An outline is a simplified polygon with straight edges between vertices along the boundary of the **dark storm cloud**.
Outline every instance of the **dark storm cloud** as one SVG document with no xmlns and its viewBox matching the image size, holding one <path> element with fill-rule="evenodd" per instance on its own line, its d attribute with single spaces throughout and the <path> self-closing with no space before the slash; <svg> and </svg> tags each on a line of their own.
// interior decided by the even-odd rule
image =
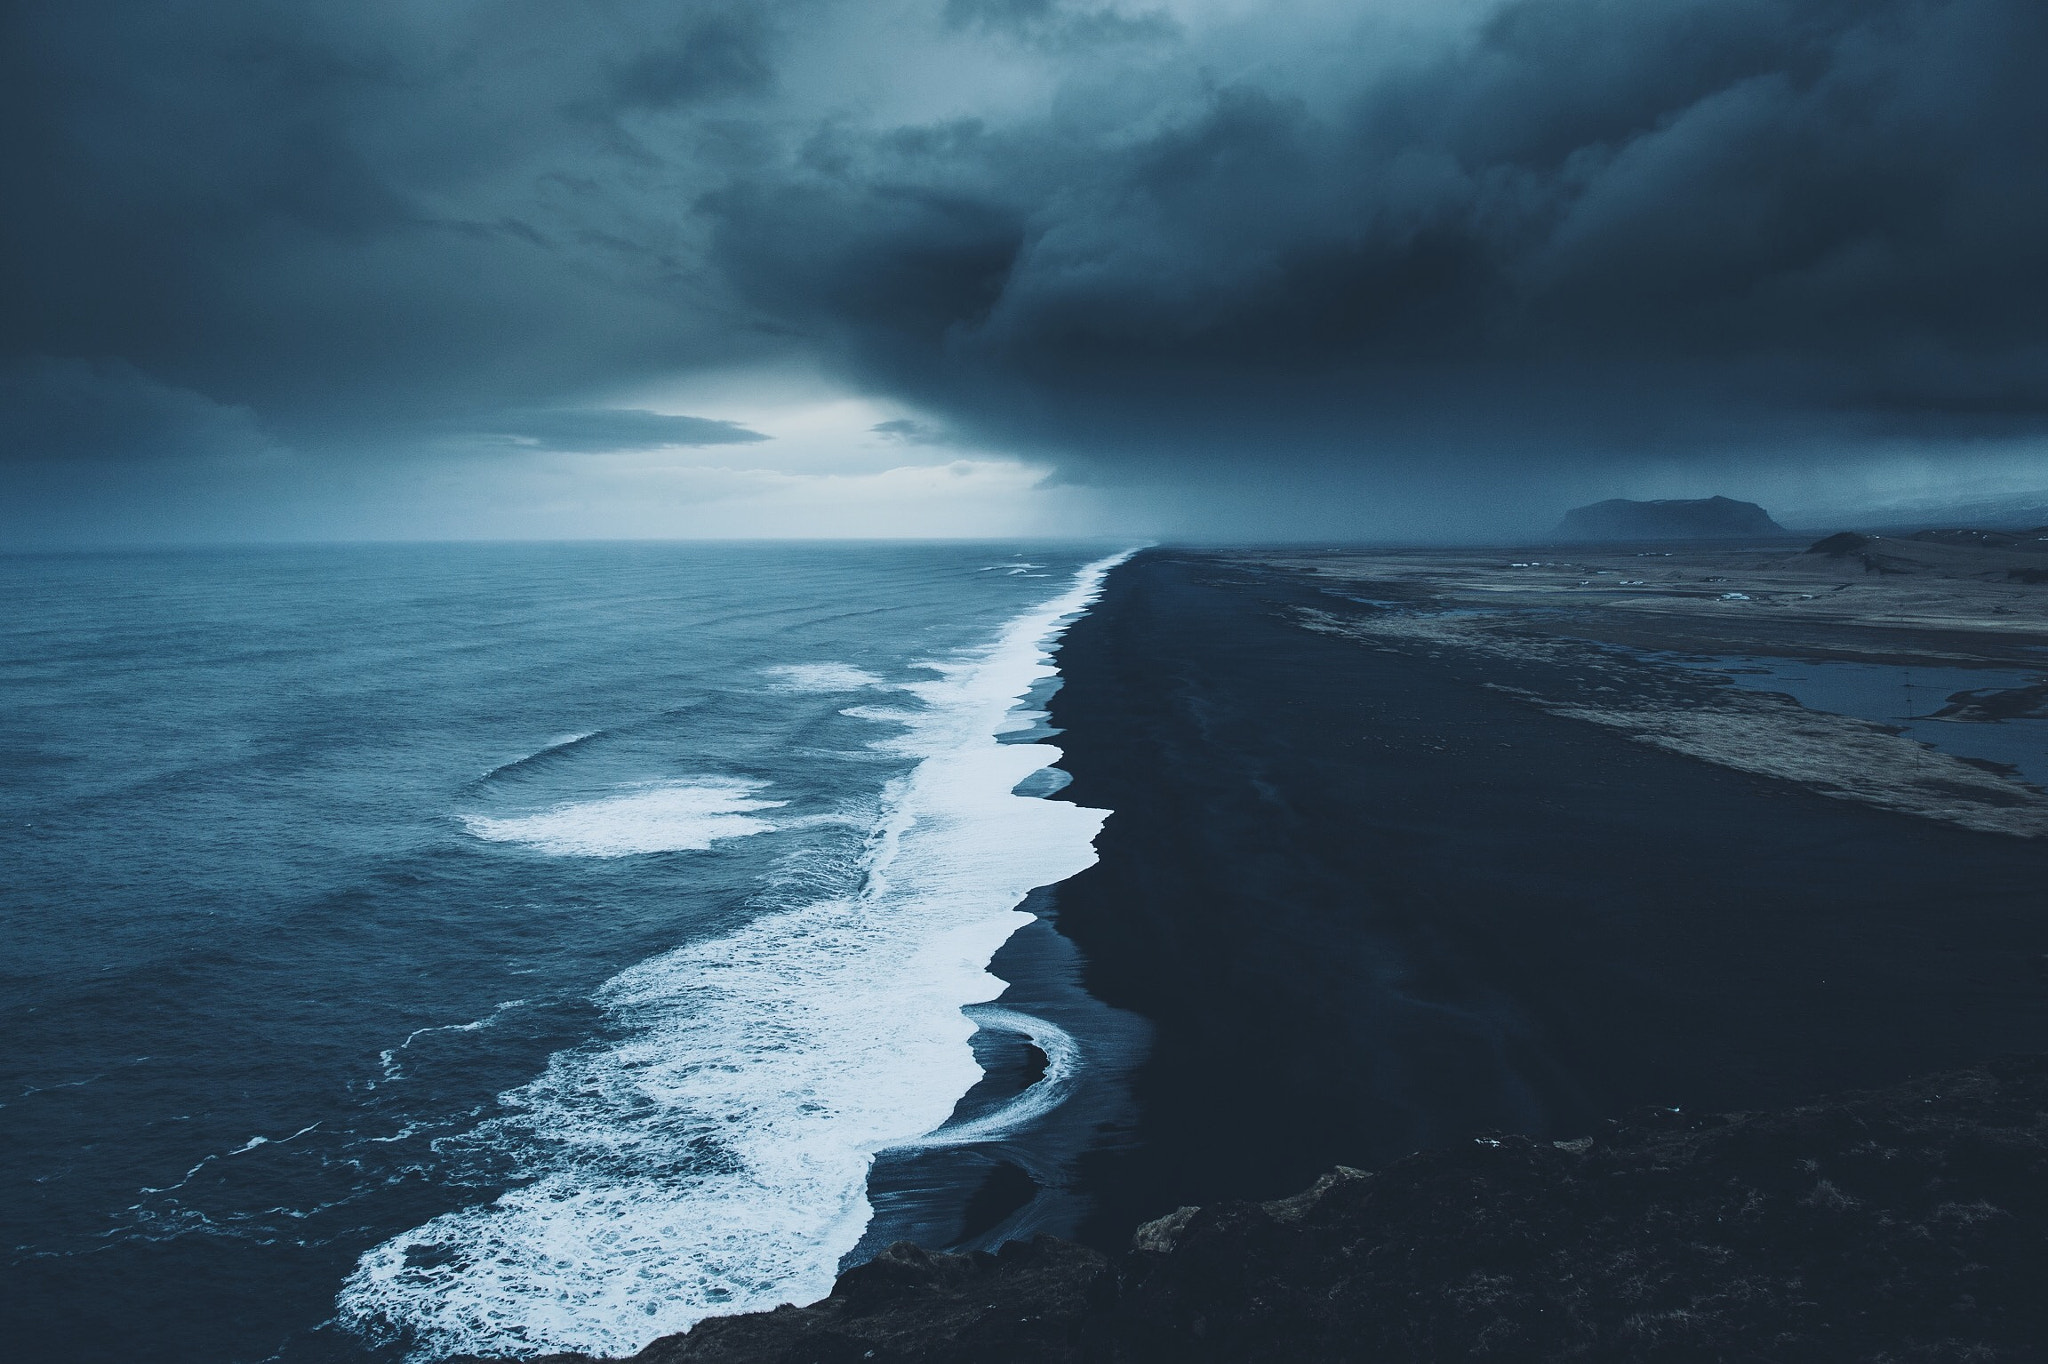
<svg viewBox="0 0 2048 1364">
<path fill-rule="evenodd" d="M 154 420 L 166 451 L 271 440 L 304 450 L 434 451 L 456 430 L 571 451 L 651 441 L 653 414 L 592 415 L 638 384 L 714 367 L 796 360 L 924 412 L 945 438 L 1050 458 L 1076 476 L 1342 468 L 1454 482 L 1509 465 L 1556 473 L 1660 453 L 1831 450 L 1901 438 L 1957 442 L 2048 431 L 2048 6 L 2032 0 L 1539 0 L 1229 5 L 970 0 L 403 4 L 217 0 L 204 6 L 43 0 L 0 9 L 0 397 L 1 458 L 145 445 Z M 123 418 L 95 427 L 79 394 L 98 385 Z"/>
<path fill-rule="evenodd" d="M 943 14 L 946 25 L 997 33 L 1054 50 L 1073 49 L 1092 44 L 1139 42 L 1173 37 L 1180 29 L 1168 15 L 1153 9 L 1130 14 L 1114 7 L 1069 4 L 1056 0 L 946 0 Z"/>
<path fill-rule="evenodd" d="M 708 118 L 770 93 L 775 7 L 618 3 L 586 8 L 525 2 L 439 8 L 386 3 L 289 5 L 231 0 L 196 6 L 71 1 L 9 5 L 0 19 L 0 187 L 0 354 L 125 362 L 165 383 L 256 410 L 293 440 L 392 435 L 461 412 L 549 404 L 582 390 L 748 352 L 748 322 L 722 313 L 688 234 L 695 160 L 717 160 L 719 135 L 658 123 L 667 111 Z M 681 131 L 690 145 L 649 151 L 650 134 Z"/>
<path fill-rule="evenodd" d="M 774 74 L 767 57 L 768 31 L 759 11 L 735 10 L 722 13 L 714 12 L 618 67 L 611 81 L 611 91 L 618 105 L 666 108 L 703 102 L 724 96 L 765 94 L 774 87 Z"/>
<path fill-rule="evenodd" d="M 79 361 L 40 359 L 0 368 L 0 411 L 8 418 L 1 439 L 8 460 L 34 464 L 164 462 L 229 459 L 259 455 L 273 445 L 250 410 L 219 405 L 198 394 L 160 383 L 119 361 L 92 364 Z"/>
<path fill-rule="evenodd" d="M 1373 75 L 1334 103 L 1299 98 L 1270 70 L 1215 87 L 1143 136 L 1114 138 L 1116 109 L 1067 108 L 1053 125 L 994 130 L 971 124 L 834 140 L 805 164 L 722 195 L 720 260 L 765 306 L 832 335 L 870 379 L 1011 437 L 1114 452 L 1258 441 L 1265 450 L 1377 440 L 1403 445 L 1765 441 L 1814 422 L 1847 435 L 1914 424 L 1951 431 L 1982 411 L 2002 430 L 2048 419 L 2048 137 L 2048 9 L 2029 0 L 1620 3 L 1615 0 L 1530 0 L 1502 7 L 1474 39 L 1426 62 Z M 802 221 L 832 221 L 830 238 L 794 229 Z"/>
</svg>

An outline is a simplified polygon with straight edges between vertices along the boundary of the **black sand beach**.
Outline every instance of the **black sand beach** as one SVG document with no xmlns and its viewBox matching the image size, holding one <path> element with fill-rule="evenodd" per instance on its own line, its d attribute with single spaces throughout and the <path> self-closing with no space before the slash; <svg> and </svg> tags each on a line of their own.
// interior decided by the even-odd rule
<svg viewBox="0 0 2048 1364">
<path fill-rule="evenodd" d="M 1699 1115 L 1649 1109 L 1569 1143 L 1505 1135 L 1414 1154 L 1374 1174 L 1339 1168 L 1288 1199 L 1190 1207 L 1139 1228 L 1127 1247 L 1103 1253 L 1051 1237 L 1010 1243 L 994 1254 L 937 1255 L 903 1242 L 841 1276 L 829 1298 L 810 1306 L 708 1321 L 636 1355 L 634 1364 L 1388 1364 L 1479 1359 L 1689 1364 L 1695 1361 L 1968 1364 L 2040 1364 L 2048 1314 L 2039 1286 L 2048 1262 L 2048 1057 L 2010 1057 L 1883 1091 L 1841 1095 L 1777 1114 Z"/>
<path fill-rule="evenodd" d="M 1297 610 L 1353 611 L 1306 576 L 1203 553 L 1152 550 L 1111 575 L 1102 602 L 1066 636 L 1053 712 L 1074 782 L 1061 797 L 1112 810 L 1095 867 L 1057 890 L 1058 928 L 1083 949 L 1089 990 L 1155 1025 L 1152 1052 L 1134 1079 L 1142 1112 L 1136 1145 L 1086 1157 L 1083 1180 L 1096 1205 L 1085 1238 L 1120 1247 L 1136 1224 L 1182 1205 L 1292 1194 L 1335 1164 L 1377 1169 L 1410 1152 L 1496 1130 L 1567 1139 L 1640 1104 L 1700 1111 L 1778 1107 L 2048 1044 L 2048 843 L 1961 828 L 1850 802 L 1636 743 L 1622 733 L 1543 712 L 1494 686 L 1527 684 L 1542 660 L 1506 662 L 1415 645 L 1382 648 L 1301 627 Z"/>
</svg>

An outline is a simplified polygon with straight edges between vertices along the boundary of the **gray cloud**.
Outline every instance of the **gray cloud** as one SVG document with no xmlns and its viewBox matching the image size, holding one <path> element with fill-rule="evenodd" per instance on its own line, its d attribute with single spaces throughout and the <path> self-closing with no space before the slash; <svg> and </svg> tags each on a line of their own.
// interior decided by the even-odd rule
<svg viewBox="0 0 2048 1364">
<path fill-rule="evenodd" d="M 947 433 L 929 423 L 908 419 L 893 419 L 873 425 L 870 430 L 886 440 L 900 444 L 918 446 L 946 446 L 956 443 Z"/>
<path fill-rule="evenodd" d="M 773 91 L 776 77 L 768 54 L 773 41 L 762 11 L 737 7 L 701 15 L 657 45 L 634 55 L 614 70 L 610 89 L 617 107 L 666 109 L 734 96 L 760 96 Z"/>
<path fill-rule="evenodd" d="M 504 414 L 476 427 L 476 434 L 527 448 L 563 452 L 597 452 L 759 443 L 770 438 L 734 422 L 632 409 L 564 409 Z"/>
<path fill-rule="evenodd" d="M 687 419 L 617 411 L 634 388 L 713 366 L 796 361 L 923 412 L 951 438 L 1055 461 L 1068 479 L 1182 481 L 1235 507 L 1277 485 L 1439 488 L 1452 503 L 1593 481 L 1648 460 L 1798 464 L 1907 440 L 1944 448 L 2048 434 L 2048 12 L 2035 0 L 1507 0 L 1435 5 L 1275 4 L 1252 21 L 1182 3 L 1124 6 L 1038 0 L 782 0 L 689 6 L 614 0 L 597 9 L 508 0 L 460 8 L 223 0 L 206 6 L 27 0 L 0 13 L 0 364 L 0 424 L 37 435 L 0 444 L 0 461 L 116 447 L 188 452 L 261 437 L 331 461 L 427 450 L 457 429 L 568 450 L 678 444 Z M 95 383 L 128 393 L 118 439 L 64 394 Z M 1321 500 L 1299 492 L 1269 497 L 1276 519 Z"/>
<path fill-rule="evenodd" d="M 0 412 L 6 419 L 0 430 L 0 460 L 28 464 L 230 463 L 264 455 L 276 447 L 249 409 L 224 406 L 191 391 L 164 384 L 120 361 L 98 363 L 40 358 L 0 367 Z"/>
<path fill-rule="evenodd" d="M 1071 51 L 1092 45 L 1158 41 L 1176 37 L 1182 31 L 1169 15 L 1157 9 L 1129 11 L 1113 6 L 1091 6 L 1063 3 L 1059 0 L 946 0 L 943 13 L 947 26 L 996 33 L 1055 51 Z"/>
<path fill-rule="evenodd" d="M 893 130 L 751 179 L 717 199 L 719 260 L 762 307 L 834 337 L 869 381 L 944 409 L 988 432 L 1112 463 L 1140 451 L 1331 449 L 1513 447 L 1537 451 L 1778 442 L 1819 422 L 1847 440 L 1903 425 L 1949 431 L 1982 412 L 2002 431 L 2048 427 L 2048 260 L 2048 94 L 2035 65 L 2048 51 L 2048 10 L 2016 0 L 1873 4 L 1528 0 L 1502 7 L 1471 41 L 1316 106 L 1267 74 L 1221 84 L 1140 136 L 1117 137 L 1123 106 L 1065 108 L 1060 125 Z M 792 230 L 807 219 L 835 223 L 830 242 Z"/>
<path fill-rule="evenodd" d="M 195 8 L 83 1 L 9 6 L 0 22 L 0 179 L 11 207 L 0 226 L 0 353 L 118 357 L 177 385 L 250 408 L 307 445 L 431 426 L 453 412 L 531 405 L 758 349 L 755 323 L 724 305 L 692 239 L 690 200 L 717 172 L 719 130 L 694 125 L 766 93 L 772 24 L 708 6 L 683 13 L 655 2 L 612 5 L 605 22 L 555 6 L 506 2 L 446 13 L 393 4 L 281 6 L 240 0 Z M 657 135 L 683 137 L 687 147 L 657 147 Z"/>
</svg>

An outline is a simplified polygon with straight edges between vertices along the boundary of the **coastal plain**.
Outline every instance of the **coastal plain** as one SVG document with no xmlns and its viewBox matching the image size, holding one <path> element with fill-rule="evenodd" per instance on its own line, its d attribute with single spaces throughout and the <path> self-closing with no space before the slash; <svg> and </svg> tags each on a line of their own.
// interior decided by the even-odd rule
<svg viewBox="0 0 2048 1364">
<path fill-rule="evenodd" d="M 1553 681 L 1545 690 L 1507 689 L 1553 714 L 1610 727 L 1642 742 L 1827 794 L 1974 828 L 2031 837 L 2048 835 L 2048 795 L 1995 763 L 1948 754 L 1883 723 L 1806 706 L 1784 693 L 1733 688 L 1670 661 L 1790 659 L 1899 669 L 1907 686 L 1915 667 L 1928 672 L 2031 670 L 2020 686 L 1929 698 L 1930 717 L 1968 726 L 2043 716 L 2048 697 L 2048 553 L 1961 542 L 1847 535 L 1816 549 L 1783 545 L 1508 552 L 1247 555 L 1246 564 L 1313 575 L 1364 613 L 1302 608 L 1303 624 L 1375 645 L 1549 666 Z"/>
<path fill-rule="evenodd" d="M 1777 666 L 1915 670 L 1914 724 L 1981 729 L 2039 724 L 2048 587 L 2028 579 L 2033 551 L 1875 540 L 1833 554 L 1790 543 L 1469 551 L 1149 550 L 1110 574 L 1099 603 L 1066 634 L 1050 714 L 1071 783 L 1054 797 L 1109 811 L 1094 866 L 1043 894 L 1037 909 L 1078 951 L 1088 993 L 1147 1022 L 1150 1050 L 1130 1080 L 1135 1115 L 1083 1156 L 1052 1195 L 1090 1207 L 1076 1244 L 1045 1239 L 963 1259 L 894 1247 L 817 1308 L 717 1321 L 649 1348 L 646 1359 L 1462 1358 L 1488 1347 L 1518 1358 L 1780 1357 L 1862 1359 L 1889 1328 L 1877 1317 L 1837 1336 L 1816 1319 L 1857 1304 L 1868 1261 L 1932 1333 L 1901 1358 L 2030 1359 L 2029 1259 L 1997 1250 L 2039 1222 L 2040 1143 L 2029 1096 L 1966 1103 L 1926 1157 L 1965 1196 L 1845 1183 L 1886 1142 L 1910 1147 L 1920 1106 L 1992 1081 L 1919 1081 L 2048 1048 L 2048 799 L 2016 765 L 1944 751 L 1907 725 L 1810 707 L 1768 685 Z M 1574 1160 L 1618 1142 L 1629 1151 L 1588 1181 Z M 1457 1184 L 1473 1161 L 1532 1182 Z M 1654 1133 L 1726 1132 L 1688 1155 Z M 1793 1109 L 1761 1125 L 1707 1114 Z M 1995 1083 L 2039 1085 L 2031 1060 Z M 1956 1278 L 1982 1249 L 1996 1272 Z M 1823 1097 L 1907 1085 L 1870 1101 Z M 1311 1253 L 1296 1224 L 1324 1226 Z"/>
</svg>

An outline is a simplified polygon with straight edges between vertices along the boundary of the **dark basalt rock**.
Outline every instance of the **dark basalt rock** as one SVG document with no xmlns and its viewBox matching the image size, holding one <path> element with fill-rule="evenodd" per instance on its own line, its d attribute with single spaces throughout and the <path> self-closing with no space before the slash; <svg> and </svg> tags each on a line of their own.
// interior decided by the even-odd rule
<svg viewBox="0 0 2048 1364">
<path fill-rule="evenodd" d="M 1717 496 L 1712 498 L 1639 501 L 1612 499 L 1568 511 L 1557 529 L 1561 539 L 1603 541 L 1746 539 L 1781 536 L 1787 533 L 1757 504 Z"/>
<path fill-rule="evenodd" d="M 2048 1331 L 2048 1058 L 2029 1056 L 1771 1115 L 1700 1116 L 1649 1110 L 1582 1140 L 1554 1143 L 1502 1135 L 1413 1156 L 1376 1175 L 1341 1168 L 1291 1200 L 1186 1209 L 1142 1227 L 1119 1259 L 1047 1237 L 991 1255 L 936 1256 L 902 1244 L 843 1276 L 831 1297 L 813 1307 L 716 1320 L 648 1347 L 641 1364 L 1045 1364 L 1073 1362 L 1576 1360 L 2039 1361 Z"/>
</svg>

